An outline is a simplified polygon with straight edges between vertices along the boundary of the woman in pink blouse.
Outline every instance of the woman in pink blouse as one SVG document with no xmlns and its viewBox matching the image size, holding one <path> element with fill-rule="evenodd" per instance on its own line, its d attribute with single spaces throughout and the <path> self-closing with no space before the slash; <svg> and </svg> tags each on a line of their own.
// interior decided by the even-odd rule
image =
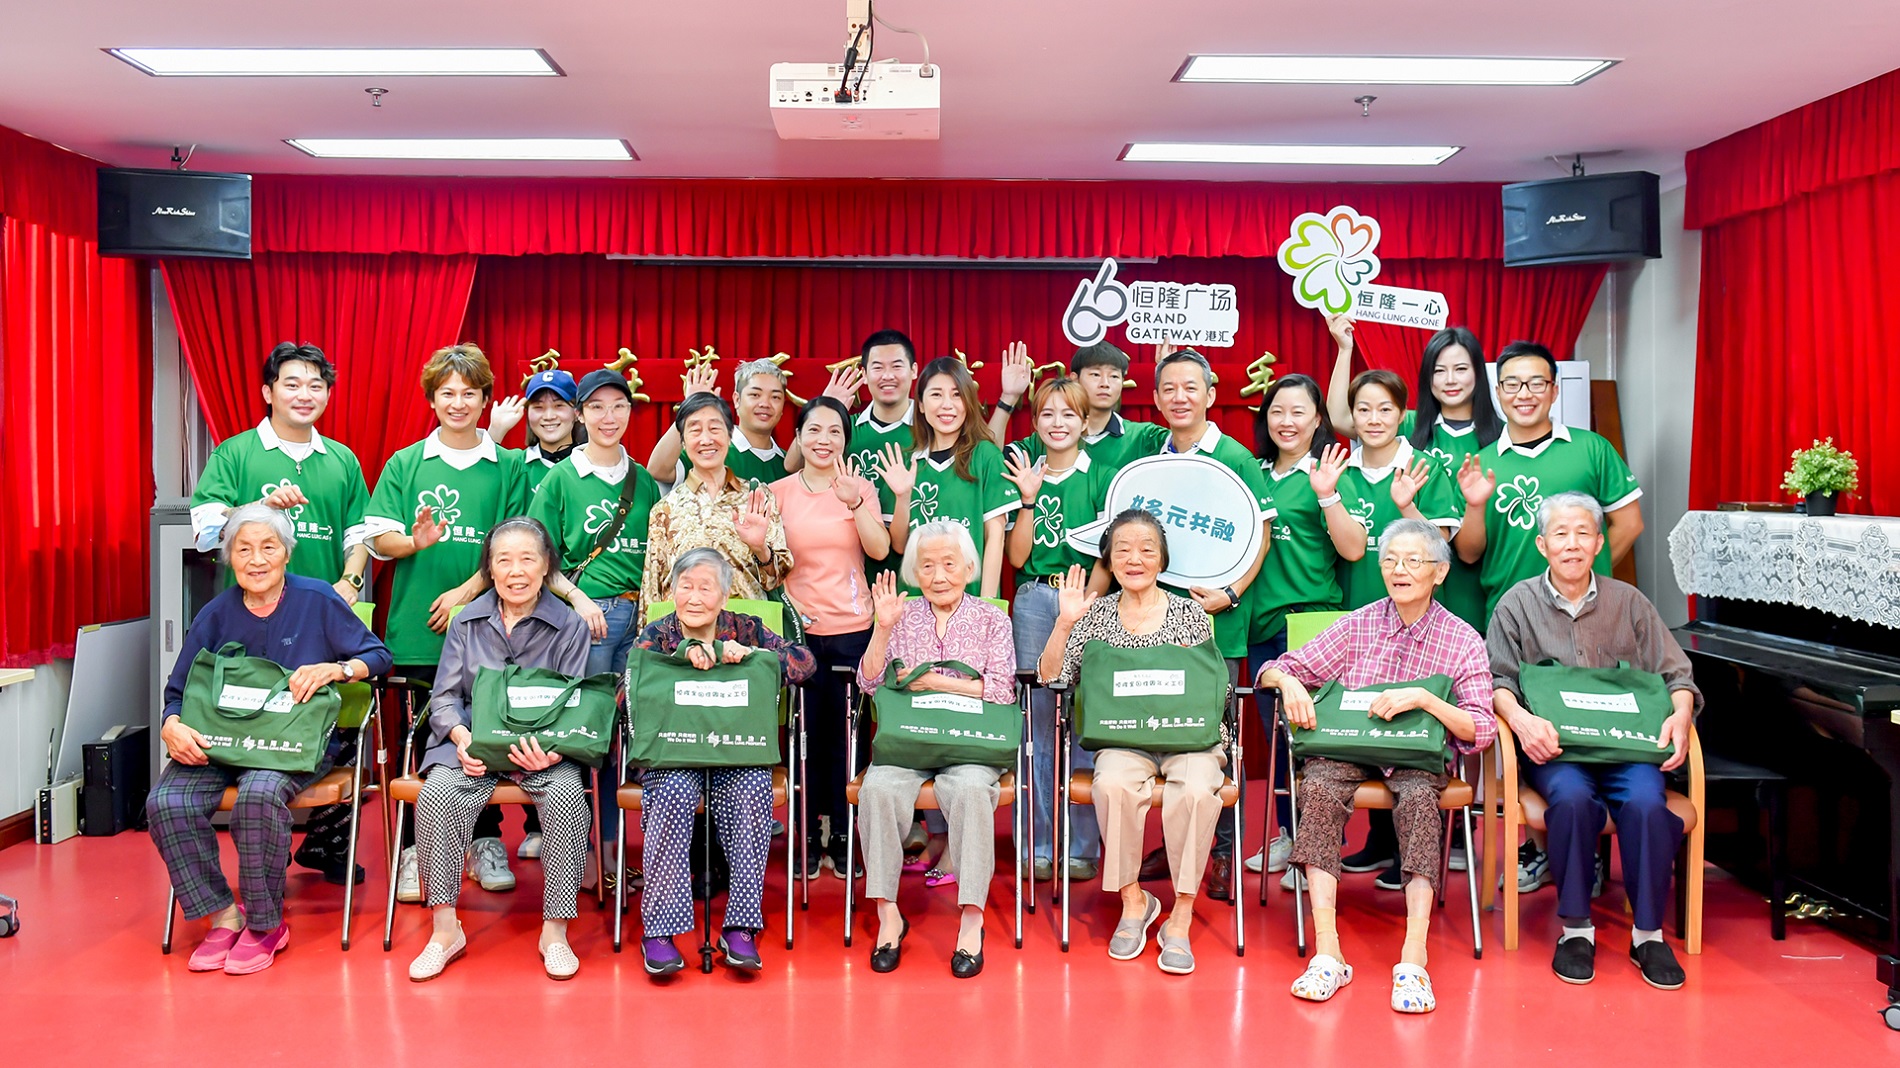
<svg viewBox="0 0 1900 1068">
<path fill-rule="evenodd" d="M 1015 658 L 1011 625 L 1007 614 L 965 592 L 982 565 L 968 529 L 955 520 L 936 520 L 911 533 L 901 568 L 903 582 L 923 591 L 921 601 L 899 593 L 894 575 L 881 574 L 873 591 L 875 619 L 870 642 L 859 664 L 858 683 L 867 693 L 879 685 L 889 661 L 896 659 L 907 665 L 956 660 L 980 673 L 977 679 L 939 668 L 917 680 L 910 689 L 962 694 L 1005 705 L 1015 700 Z M 948 826 L 948 853 L 956 865 L 961 924 L 951 968 L 956 978 L 974 977 L 983 968 L 983 913 L 995 865 L 994 823 L 1000 770 L 977 764 L 923 770 L 874 763 L 866 772 L 858 795 L 862 850 L 867 875 L 866 895 L 876 904 L 879 928 L 870 963 L 875 972 L 890 972 L 898 966 L 908 925 L 895 903 L 903 862 L 902 838 L 915 817 L 914 805 L 923 782 L 934 780 L 935 797 Z"/>
</svg>

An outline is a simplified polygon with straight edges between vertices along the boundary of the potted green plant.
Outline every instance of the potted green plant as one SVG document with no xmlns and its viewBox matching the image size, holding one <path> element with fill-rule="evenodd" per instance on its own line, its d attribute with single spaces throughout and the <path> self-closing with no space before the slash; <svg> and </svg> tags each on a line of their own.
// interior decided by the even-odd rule
<svg viewBox="0 0 1900 1068">
<path fill-rule="evenodd" d="M 1857 462 L 1848 451 L 1836 448 L 1830 435 L 1825 441 L 1817 440 L 1808 448 L 1792 452 L 1792 465 L 1785 475 L 1782 488 L 1803 498 L 1807 516 L 1833 516 L 1839 494 L 1854 493 L 1858 489 Z"/>
</svg>

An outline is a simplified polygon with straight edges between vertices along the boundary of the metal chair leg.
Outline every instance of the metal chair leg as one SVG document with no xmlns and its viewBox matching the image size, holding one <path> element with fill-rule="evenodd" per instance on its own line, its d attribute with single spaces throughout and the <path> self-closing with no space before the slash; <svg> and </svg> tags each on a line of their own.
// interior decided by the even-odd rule
<svg viewBox="0 0 1900 1068">
<path fill-rule="evenodd" d="M 1059 709 L 1057 734 L 1058 740 L 1054 760 L 1057 809 L 1060 825 L 1053 853 L 1064 858 L 1064 863 L 1057 865 L 1061 909 L 1060 946 L 1062 952 L 1068 953 L 1071 941 L 1070 920 L 1071 889 L 1068 865 L 1065 861 L 1070 852 L 1072 840 L 1072 813 L 1068 785 L 1072 776 L 1066 734 L 1061 728 L 1061 718 Z"/>
<path fill-rule="evenodd" d="M 350 950 L 354 910 L 355 875 L 360 821 L 360 811 L 362 795 L 365 751 L 370 741 L 369 728 L 374 722 L 374 711 L 359 729 L 358 745 L 353 770 L 349 841 L 346 856 L 345 900 L 341 934 L 341 950 Z"/>
<path fill-rule="evenodd" d="M 161 944 L 161 953 L 168 955 L 172 952 L 174 929 L 177 910 L 177 898 L 175 888 L 168 886 L 168 901 L 166 911 L 166 919 Z"/>
<path fill-rule="evenodd" d="M 385 927 L 383 935 L 383 950 L 387 953 L 392 948 L 394 913 L 400 864 L 400 841 L 404 830 L 408 806 L 392 799 L 387 800 L 396 810 L 394 816 L 394 835 L 392 839 L 392 861 L 390 865 L 385 913 Z"/>
<path fill-rule="evenodd" d="M 1445 809 L 1442 813 L 1442 843 L 1436 906 L 1442 910 L 1446 902 L 1447 890 L 1446 886 L 1450 873 L 1449 864 L 1454 812 Z"/>
<path fill-rule="evenodd" d="M 857 804 L 847 801 L 845 814 L 846 824 L 844 855 L 845 893 L 843 943 L 848 950 L 853 944 L 855 915 L 855 895 L 854 860 L 856 853 L 856 822 Z M 857 774 L 857 764 L 859 728 L 859 703 L 854 683 L 847 683 L 846 768 L 844 773 L 848 784 Z"/>
<path fill-rule="evenodd" d="M 598 812 L 601 799 L 606 796 L 607 774 L 604 769 L 595 769 L 593 776 L 595 789 L 594 796 L 587 798 L 591 811 Z M 601 826 L 595 828 L 592 834 L 592 845 L 595 852 L 596 872 L 604 872 L 606 868 L 605 840 Z M 595 885 L 597 910 L 606 906 L 605 878 L 597 878 Z M 589 822 L 601 823 L 597 820 Z"/>
<path fill-rule="evenodd" d="M 1024 891 L 1023 886 L 1025 867 L 1023 860 L 1023 847 L 1027 844 L 1033 851 L 1033 841 L 1026 841 L 1020 832 L 1024 824 L 1023 815 L 1025 809 L 1023 748 L 1019 747 L 1016 760 L 1015 796 L 1013 802 L 1011 848 L 1015 865 L 1013 883 L 1015 902 L 1014 948 L 1021 950 L 1023 936 Z"/>
<path fill-rule="evenodd" d="M 1480 915 L 1478 885 L 1480 877 L 1478 864 L 1472 863 L 1475 859 L 1472 847 L 1472 821 L 1470 808 L 1466 807 L 1461 811 L 1467 846 L 1467 867 L 1466 871 L 1471 907 L 1473 938 L 1474 959 L 1482 959 L 1483 942 Z"/>
<path fill-rule="evenodd" d="M 713 821 L 710 777 L 712 772 L 708 769 L 702 771 L 702 802 L 705 814 L 703 829 L 703 842 L 705 850 L 705 863 L 704 876 L 707 893 L 703 905 L 703 935 L 700 949 L 702 974 L 711 974 L 714 969 L 712 872 L 713 868 Z"/>
<path fill-rule="evenodd" d="M 797 813 L 800 889 L 800 910 L 809 910 L 810 868 L 810 829 L 811 787 L 808 760 L 808 709 L 806 692 L 800 688 L 796 700 L 797 729 L 798 791 L 799 799 Z M 791 948 L 791 935 L 788 922 L 787 949 Z"/>
<path fill-rule="evenodd" d="M 616 844 L 616 875 L 615 904 L 613 920 L 613 950 L 617 953 L 622 951 L 624 914 L 626 909 L 626 812 L 616 804 L 616 818 L 618 829 Z"/>
<path fill-rule="evenodd" d="M 1307 955 L 1308 948 L 1304 916 L 1306 896 L 1310 891 L 1310 884 L 1306 879 L 1303 869 L 1293 869 L 1290 863 L 1289 870 L 1294 870 L 1294 886 L 1293 893 L 1295 913 L 1296 943 L 1298 955 L 1303 960 Z M 1297 841 L 1299 818 L 1298 811 L 1297 778 L 1293 773 L 1290 750 L 1290 738 L 1282 721 L 1281 741 L 1288 745 L 1289 761 L 1289 777 L 1287 785 L 1289 800 L 1289 813 L 1292 835 Z"/>
</svg>

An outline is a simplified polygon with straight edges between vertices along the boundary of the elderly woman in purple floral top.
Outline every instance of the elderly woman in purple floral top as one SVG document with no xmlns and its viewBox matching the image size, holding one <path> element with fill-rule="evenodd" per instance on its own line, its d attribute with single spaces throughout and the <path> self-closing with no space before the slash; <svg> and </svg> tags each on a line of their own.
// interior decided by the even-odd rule
<svg viewBox="0 0 1900 1068">
<path fill-rule="evenodd" d="M 880 575 L 873 592 L 875 624 L 858 672 L 858 683 L 867 693 L 877 687 L 892 659 L 908 665 L 957 660 L 980 673 L 975 679 L 940 668 L 919 678 L 910 689 L 955 693 L 1005 705 L 1015 700 L 1015 655 L 1010 619 L 996 607 L 966 594 L 981 565 L 969 531 L 957 521 L 939 520 L 924 524 L 912 535 L 902 562 L 902 580 L 923 592 L 921 601 L 900 594 L 892 574 Z M 874 763 L 865 773 L 858 797 L 867 896 L 877 905 L 879 928 L 871 960 L 873 971 L 888 972 L 897 968 L 907 924 L 895 903 L 903 862 L 902 838 L 915 816 L 915 801 L 924 782 L 933 780 L 937 803 L 948 827 L 948 853 L 956 866 L 961 925 L 951 971 L 958 978 L 974 977 L 982 969 L 983 915 L 995 864 L 994 819 L 999 796 L 999 769 L 977 765 L 958 765 L 924 771 Z"/>
<path fill-rule="evenodd" d="M 701 802 L 702 771 L 695 769 L 649 769 L 643 772 L 642 825 L 644 835 L 643 952 L 646 972 L 657 977 L 681 971 L 686 963 L 671 939 L 693 929 L 689 866 L 695 813 Z M 716 549 L 702 548 L 682 553 L 672 565 L 669 581 L 676 611 L 648 624 L 637 640 L 639 648 L 672 654 L 688 639 L 722 642 L 722 660 L 737 663 L 759 648 L 778 655 L 785 682 L 802 685 L 814 674 L 817 662 L 807 647 L 786 641 L 769 631 L 758 617 L 726 611 L 733 578 L 732 563 Z M 731 872 L 720 946 L 724 964 L 742 972 L 762 969 L 754 935 L 764 927 L 761 904 L 772 809 L 771 770 L 764 767 L 712 768 L 707 775 L 711 796 L 705 800 Z M 687 655 L 694 666 L 706 671 L 714 666 L 711 655 L 696 646 Z"/>
</svg>

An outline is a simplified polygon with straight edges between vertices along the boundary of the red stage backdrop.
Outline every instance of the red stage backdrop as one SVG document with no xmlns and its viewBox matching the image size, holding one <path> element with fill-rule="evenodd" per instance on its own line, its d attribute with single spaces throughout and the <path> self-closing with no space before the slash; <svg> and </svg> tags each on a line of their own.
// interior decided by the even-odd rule
<svg viewBox="0 0 1900 1068">
<path fill-rule="evenodd" d="M 1900 329 L 1900 128 L 1900 70 L 1717 141 L 1687 155 L 1686 226 L 1703 229 L 1695 424 L 1698 446 L 1692 459 L 1691 506 L 1704 509 L 1724 500 L 1787 500 L 1780 484 L 1793 450 L 1830 435 L 1860 461 L 1859 495 L 1841 499 L 1841 511 L 1900 515 L 1900 449 L 1886 421 L 1890 398 L 1900 389 L 1900 367 L 1892 358 L 1890 340 Z"/>
<path fill-rule="evenodd" d="M 5 500 L 0 549 L 0 666 L 31 666 L 71 654 L 78 627 L 147 614 L 149 510 L 152 502 L 150 356 L 142 313 L 145 303 L 136 263 L 98 256 L 94 212 L 94 162 L 0 127 L 0 441 L 0 500 Z"/>
</svg>

